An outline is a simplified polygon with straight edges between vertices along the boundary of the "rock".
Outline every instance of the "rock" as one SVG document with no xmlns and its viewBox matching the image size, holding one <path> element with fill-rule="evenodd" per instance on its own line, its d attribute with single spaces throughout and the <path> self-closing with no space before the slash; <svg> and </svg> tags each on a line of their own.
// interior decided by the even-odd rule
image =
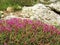
<svg viewBox="0 0 60 45">
<path fill-rule="evenodd" d="M 1 11 L 0 12 L 2 14 L 5 12 Z"/>
<path fill-rule="evenodd" d="M 9 14 L 9 15 L 3 18 L 3 19 L 7 19 L 16 18 L 18 17 L 16 16 L 12 13 Z"/>
<path fill-rule="evenodd" d="M 50 2 L 54 3 L 55 2 L 59 0 L 50 0 Z"/>
<path fill-rule="evenodd" d="M 59 2 L 53 3 L 52 3 L 49 5 L 48 6 L 52 9 L 58 12 L 60 12 L 60 0 Z"/>
<path fill-rule="evenodd" d="M 4 15 L 1 15 L 1 18 L 4 18 Z"/>
<path fill-rule="evenodd" d="M 4 12 L 2 11 L 0 11 L 0 19 L 1 19 Z"/>
<path fill-rule="evenodd" d="M 33 12 L 32 7 L 25 7 L 25 5 L 22 9 L 22 11 L 21 15 L 23 15 L 23 17 L 28 17 L 32 16 L 33 13 L 32 10 Z"/>
<path fill-rule="evenodd" d="M 60 23 L 60 16 L 58 16 L 57 19 L 58 23 Z"/>
<path fill-rule="evenodd" d="M 14 18 L 15 17 L 22 17 L 21 13 L 20 15 L 21 11 L 9 12 L 5 11 L 4 10 L 2 15 L 1 13 L 1 19 L 6 19 L 4 18 L 8 19 L 10 18 L 10 17 Z M 8 18 L 8 17 L 9 17 L 9 18 Z"/>
<path fill-rule="evenodd" d="M 13 12 L 14 10 L 14 8 L 12 7 L 7 7 L 6 11 L 9 12 Z"/>
<path fill-rule="evenodd" d="M 60 17 L 60 16 L 53 11 L 48 8 L 42 4 L 37 4 L 31 7 L 23 7 L 21 15 L 23 15 L 23 18 L 30 18 L 32 20 L 39 20 L 45 23 L 51 24 L 54 25 L 59 25 L 60 23 L 57 17 Z"/>
<path fill-rule="evenodd" d="M 46 4 L 50 4 L 56 2 L 58 0 L 40 0 L 41 3 Z"/>
</svg>

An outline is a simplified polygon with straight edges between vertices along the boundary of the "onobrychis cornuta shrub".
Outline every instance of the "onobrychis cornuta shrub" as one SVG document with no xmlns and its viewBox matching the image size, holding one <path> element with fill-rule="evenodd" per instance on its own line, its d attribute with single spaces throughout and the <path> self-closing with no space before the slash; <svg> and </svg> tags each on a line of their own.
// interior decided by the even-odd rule
<svg viewBox="0 0 60 45">
<path fill-rule="evenodd" d="M 22 19 L 20 18 L 13 18 L 5 20 L 0 20 L 0 44 L 3 45 L 42 45 L 40 44 L 44 45 L 48 45 L 46 44 L 53 45 L 59 45 L 60 43 L 60 35 L 59 37 L 60 33 L 60 30 L 56 28 L 56 27 L 52 25 L 46 24 L 38 20 Z"/>
</svg>

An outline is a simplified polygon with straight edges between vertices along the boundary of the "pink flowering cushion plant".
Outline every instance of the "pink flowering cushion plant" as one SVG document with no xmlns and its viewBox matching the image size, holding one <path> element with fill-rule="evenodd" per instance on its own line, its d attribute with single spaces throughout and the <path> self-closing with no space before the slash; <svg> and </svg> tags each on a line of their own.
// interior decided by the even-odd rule
<svg viewBox="0 0 60 45">
<path fill-rule="evenodd" d="M 60 45 L 60 30 L 56 28 L 56 27 L 52 25 L 46 24 L 38 20 L 22 19 L 20 18 L 13 18 L 6 20 L 2 20 L 1 18 L 0 23 L 0 45 Z"/>
</svg>

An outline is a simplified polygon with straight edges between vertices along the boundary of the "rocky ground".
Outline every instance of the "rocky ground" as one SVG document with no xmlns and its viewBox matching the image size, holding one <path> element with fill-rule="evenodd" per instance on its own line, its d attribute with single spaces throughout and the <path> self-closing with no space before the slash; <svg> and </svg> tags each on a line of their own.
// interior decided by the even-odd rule
<svg viewBox="0 0 60 45">
<path fill-rule="evenodd" d="M 1 15 L 2 19 L 5 19 L 16 18 L 20 17 L 24 18 L 28 18 L 32 20 L 41 20 L 42 22 L 54 25 L 60 25 L 60 2 L 55 0 L 52 1 L 52 0 L 49 1 L 51 2 L 47 2 L 51 4 L 46 5 L 41 3 L 36 4 L 33 6 L 28 7 L 24 6 L 22 9 L 22 11 L 18 11 L 14 12 L 13 10 L 11 13 L 11 9 L 7 9 L 7 11 L 0 11 L 1 14 L 2 12 L 2 17 Z M 42 1 L 44 4 L 44 0 Z M 10 10 L 10 11 L 9 12 L 9 10 Z"/>
</svg>

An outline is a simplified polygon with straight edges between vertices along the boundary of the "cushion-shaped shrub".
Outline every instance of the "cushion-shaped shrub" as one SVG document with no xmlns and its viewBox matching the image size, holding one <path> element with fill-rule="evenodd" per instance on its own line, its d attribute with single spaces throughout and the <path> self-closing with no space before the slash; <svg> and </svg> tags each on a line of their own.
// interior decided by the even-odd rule
<svg viewBox="0 0 60 45">
<path fill-rule="evenodd" d="M 58 29 L 54 26 L 47 24 L 44 23 L 38 20 L 22 19 L 20 18 L 12 18 L 10 19 L 4 20 L 0 20 L 0 44 L 2 45 L 6 45 L 4 44 L 9 45 L 42 45 L 40 44 L 44 45 L 48 45 L 46 44 L 53 45 L 59 45 L 60 43 L 60 33 L 59 29 Z"/>
</svg>

